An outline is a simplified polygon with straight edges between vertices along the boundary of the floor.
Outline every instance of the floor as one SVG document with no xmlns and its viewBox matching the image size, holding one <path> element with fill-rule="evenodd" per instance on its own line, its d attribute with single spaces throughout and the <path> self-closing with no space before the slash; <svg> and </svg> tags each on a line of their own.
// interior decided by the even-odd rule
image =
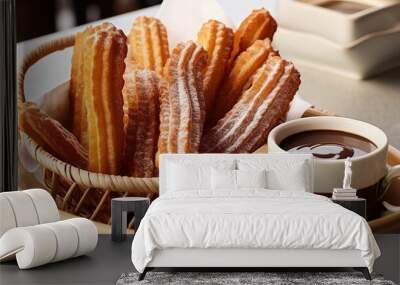
<svg viewBox="0 0 400 285">
<path fill-rule="evenodd" d="M 112 242 L 109 235 L 100 235 L 97 249 L 89 255 L 28 270 L 19 270 L 15 262 L 9 262 L 0 265 L 0 285 L 36 284 L 115 284 L 119 277 L 122 273 L 135 271 L 130 260 L 130 250 L 132 235 L 126 241 L 119 243 Z M 375 272 L 383 274 L 385 278 L 393 281 L 396 283 L 400 283 L 400 235 L 389 234 L 385 235 L 377 235 L 376 239 L 382 252 L 382 257 L 377 260 L 375 264 Z"/>
<path fill-rule="evenodd" d="M 374 268 L 375 271 L 384 275 L 385 279 L 391 280 L 395 282 L 396 284 L 400 284 L 400 234 L 379 234 L 374 236 L 375 237 L 381 251 L 381 257 L 376 260 Z"/>
<path fill-rule="evenodd" d="M 99 284 L 115 284 L 122 273 L 135 271 L 130 259 L 130 248 L 133 237 L 129 237 L 126 241 L 118 243 L 111 241 L 110 235 L 99 235 L 99 242 L 96 250 L 87 256 L 83 256 L 61 262 L 50 264 L 40 267 L 28 270 L 19 270 L 15 262 L 9 262 L 0 265 L 0 285 L 41 284 Z"/>
</svg>

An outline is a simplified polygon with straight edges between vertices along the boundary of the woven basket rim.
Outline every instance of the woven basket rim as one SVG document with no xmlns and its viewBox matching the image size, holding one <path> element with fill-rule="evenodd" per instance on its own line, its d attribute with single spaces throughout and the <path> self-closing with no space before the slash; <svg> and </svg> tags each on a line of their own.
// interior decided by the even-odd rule
<svg viewBox="0 0 400 285">
<path fill-rule="evenodd" d="M 149 185 L 158 184 L 158 177 L 149 177 L 147 178 L 105 174 L 93 172 L 83 169 L 74 166 L 57 158 L 45 150 L 40 146 L 31 138 L 25 133 L 24 134 L 27 139 L 28 145 L 26 145 L 29 154 L 43 167 L 61 176 L 69 182 L 78 184 L 81 186 L 95 188 L 102 188 L 116 192 L 124 193 L 132 189 L 132 184 L 135 184 L 139 182 L 143 182 Z"/>
</svg>

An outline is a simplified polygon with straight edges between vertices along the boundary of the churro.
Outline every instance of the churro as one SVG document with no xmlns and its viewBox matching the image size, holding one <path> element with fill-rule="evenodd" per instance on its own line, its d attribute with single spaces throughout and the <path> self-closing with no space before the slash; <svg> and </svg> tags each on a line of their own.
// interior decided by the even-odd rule
<svg viewBox="0 0 400 285">
<path fill-rule="evenodd" d="M 246 84 L 259 67 L 261 67 L 269 55 L 276 54 L 273 50 L 269 39 L 257 40 L 245 51 L 240 54 L 235 61 L 233 67 L 227 76 L 220 90 L 215 99 L 213 108 L 210 115 L 209 114 L 207 125 L 210 126 L 214 126 L 218 120 L 224 116 L 234 105 L 238 100 Z"/>
<path fill-rule="evenodd" d="M 206 117 L 214 102 L 214 99 L 222 80 L 224 77 L 227 63 L 232 49 L 233 39 L 233 30 L 221 23 L 215 20 L 211 20 L 204 24 L 198 34 L 197 42 L 201 44 L 208 54 L 207 66 L 205 72 L 203 85 L 206 110 Z"/>
<path fill-rule="evenodd" d="M 88 165 L 88 156 L 87 152 L 74 135 L 65 128 L 57 121 L 48 116 L 46 113 L 40 111 L 36 105 L 32 103 L 24 103 L 20 105 L 19 112 L 19 125 L 22 130 L 40 146 L 42 147 L 51 154 L 58 158 L 79 168 L 86 169 Z"/>
<path fill-rule="evenodd" d="M 299 87 L 300 83 L 300 76 L 293 64 L 286 61 L 277 56 L 272 56 L 266 62 L 257 72 L 254 77 L 251 87 L 245 91 L 241 98 L 234 106 L 216 125 L 206 132 L 202 139 L 201 146 L 201 152 L 220 153 L 246 153 L 253 152 L 266 142 L 267 137 L 271 129 L 276 126 L 288 110 L 291 101 Z"/>
<path fill-rule="evenodd" d="M 160 80 L 155 72 L 148 70 L 129 70 L 124 75 L 125 84 L 123 89 L 124 103 L 124 128 L 125 136 L 123 158 L 123 174 L 135 177 L 153 177 L 155 168 L 155 155 L 157 151 L 157 147 L 159 130 L 159 98 L 160 87 L 159 89 Z"/>
<path fill-rule="evenodd" d="M 123 75 L 125 68 L 124 60 L 127 53 L 126 37 L 121 30 L 116 29 L 114 26 L 108 23 L 104 23 L 95 28 L 88 27 L 93 30 L 86 38 L 84 44 L 85 57 L 83 70 L 84 92 L 84 97 L 87 114 L 89 153 L 89 170 L 96 172 L 107 174 L 119 174 L 121 166 L 122 151 L 123 143 L 123 107 L 122 90 L 124 82 Z"/>
<path fill-rule="evenodd" d="M 78 139 L 81 144 L 87 149 L 88 147 L 87 120 L 86 107 L 84 101 L 83 95 L 84 83 L 83 78 L 84 56 L 84 41 L 88 31 L 94 31 L 91 29 L 86 29 L 85 31 L 77 33 L 75 37 L 75 42 L 73 52 L 71 74 L 69 94 L 70 98 L 70 111 L 72 120 L 71 123 L 71 129 L 73 133 Z"/>
<path fill-rule="evenodd" d="M 234 35 L 234 39 L 233 48 L 229 62 L 229 66 L 233 66 L 232 65 L 235 59 L 241 52 L 245 50 L 249 47 L 257 40 L 262 40 L 267 38 L 272 41 L 274 33 L 276 32 L 277 27 L 277 23 L 267 10 L 263 8 L 261 9 L 255 10 L 243 20 L 238 29 Z"/>
<path fill-rule="evenodd" d="M 130 48 L 129 57 L 133 59 L 139 69 L 149 69 L 155 71 L 161 75 L 164 66 L 169 56 L 168 39 L 165 27 L 157 18 L 142 16 L 135 19 L 128 37 L 129 37 L 129 42 Z"/>
<path fill-rule="evenodd" d="M 165 67 L 164 74 L 167 86 L 163 90 L 161 95 L 160 136 L 158 147 L 159 153 L 190 153 L 197 152 L 202 134 L 205 115 L 205 105 L 203 95 L 203 89 L 202 85 L 207 58 L 207 53 L 201 46 L 191 42 L 178 44 L 172 53 L 170 58 Z"/>
</svg>

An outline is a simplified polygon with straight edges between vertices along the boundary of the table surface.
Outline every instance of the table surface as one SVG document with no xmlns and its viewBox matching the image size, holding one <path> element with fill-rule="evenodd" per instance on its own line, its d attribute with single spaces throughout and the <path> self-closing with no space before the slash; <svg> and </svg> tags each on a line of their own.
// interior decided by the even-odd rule
<svg viewBox="0 0 400 285">
<path fill-rule="evenodd" d="M 28 284 L 32 285 L 57 284 L 115 284 L 122 273 L 134 272 L 135 270 L 131 262 L 131 249 L 132 235 L 122 242 L 111 242 L 111 235 L 99 235 L 99 240 L 96 250 L 87 255 L 27 270 L 19 270 L 15 261 L 0 264 L 0 285 L 17 285 Z M 374 272 L 384 275 L 385 279 L 392 280 L 397 283 L 400 281 L 400 273 L 398 269 L 400 266 L 400 235 L 390 234 L 374 235 L 383 255 L 375 261 Z M 318 269 L 311 268 L 306 271 L 318 271 Z M 270 271 L 275 270 L 271 267 Z M 292 270 L 288 267 L 287 271 Z"/>
<path fill-rule="evenodd" d="M 339 115 L 357 119 L 371 123 L 383 129 L 388 136 L 390 144 L 400 149 L 400 68 L 394 69 L 372 79 L 360 81 L 295 63 L 301 74 L 301 80 L 300 93 L 303 97 L 314 105 Z M 65 59 L 71 56 L 71 48 L 61 52 L 65 56 L 52 55 L 36 64 L 27 75 L 26 88 L 29 100 L 35 100 L 42 94 L 52 89 L 58 84 L 68 80 L 70 73 L 70 61 Z M 274 14 L 277 0 L 249 0 L 245 1 L 233 0 L 218 0 L 236 26 L 252 9 L 264 6 Z M 73 29 L 38 38 L 18 44 L 17 55 L 19 60 L 30 50 L 39 44 L 77 31 L 83 28 L 79 27 Z M 133 18 L 139 15 L 153 15 L 157 12 L 158 6 L 149 8 L 111 18 L 106 20 L 128 32 Z"/>
</svg>

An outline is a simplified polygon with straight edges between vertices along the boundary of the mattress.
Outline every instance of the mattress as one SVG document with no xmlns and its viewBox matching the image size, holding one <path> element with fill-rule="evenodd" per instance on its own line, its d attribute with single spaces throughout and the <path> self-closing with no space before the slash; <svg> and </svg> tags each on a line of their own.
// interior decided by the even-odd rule
<svg viewBox="0 0 400 285">
<path fill-rule="evenodd" d="M 215 248 L 278 249 L 308 249 L 359 250 L 367 267 L 372 271 L 374 260 L 381 254 L 367 222 L 360 216 L 332 202 L 328 198 L 311 193 L 296 191 L 285 191 L 258 189 L 242 189 L 237 191 L 200 192 L 196 190 L 166 193 L 154 201 L 143 219 L 135 235 L 132 245 L 132 261 L 136 269 L 141 273 L 153 258 L 155 250 L 174 248 L 196 248 L 200 249 Z"/>
</svg>

